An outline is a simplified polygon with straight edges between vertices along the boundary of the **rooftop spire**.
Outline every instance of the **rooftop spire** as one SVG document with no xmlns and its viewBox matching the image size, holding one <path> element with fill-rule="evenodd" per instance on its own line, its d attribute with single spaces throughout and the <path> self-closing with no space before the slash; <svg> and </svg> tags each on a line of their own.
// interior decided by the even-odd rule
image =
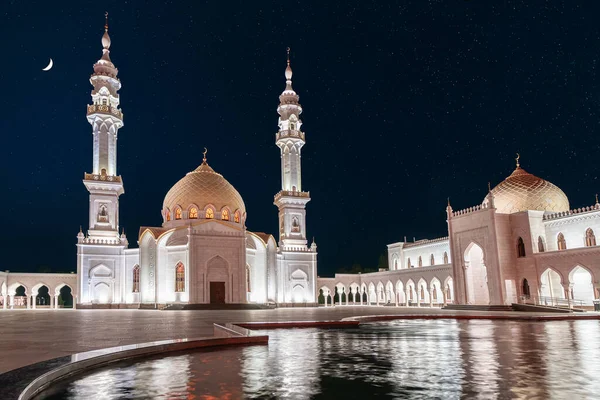
<svg viewBox="0 0 600 400">
<path fill-rule="evenodd" d="M 291 90 L 292 68 L 291 70 L 290 61 L 290 47 L 287 47 L 287 66 L 285 71 L 285 75 L 288 86 L 290 89 Z"/>
<path fill-rule="evenodd" d="M 108 13 L 106 10 L 105 15 L 105 24 L 104 29 L 105 27 L 105 32 L 109 31 L 108 30 Z"/>
<path fill-rule="evenodd" d="M 207 148 L 205 147 L 204 146 L 203 159 L 203 164 L 207 164 L 207 160 L 206 156 L 207 152 Z"/>
<path fill-rule="evenodd" d="M 516 163 L 516 167 L 519 168 L 520 168 L 520 164 L 519 162 L 520 158 L 520 154 L 518 153 L 516 153 L 517 157 L 515 159 Z"/>
</svg>

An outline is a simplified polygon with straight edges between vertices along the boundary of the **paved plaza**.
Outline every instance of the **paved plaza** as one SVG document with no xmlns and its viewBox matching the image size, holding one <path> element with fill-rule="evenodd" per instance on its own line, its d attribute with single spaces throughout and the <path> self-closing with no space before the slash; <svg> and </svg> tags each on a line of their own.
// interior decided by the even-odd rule
<svg viewBox="0 0 600 400">
<path fill-rule="evenodd" d="M 196 310 L 174 311 L 139 310 L 0 310 L 0 369 L 1 373 L 33 363 L 71 354 L 96 349 L 166 339 L 189 338 L 213 336 L 213 322 L 262 322 L 339 320 L 346 317 L 376 315 L 419 314 L 445 314 L 449 316 L 465 313 L 460 311 L 447 311 L 436 308 L 377 307 L 371 306 L 343 306 L 324 308 L 284 308 L 269 310 Z M 523 313 L 506 312 L 501 314 L 523 315 Z M 478 313 L 470 310 L 467 314 Z"/>
</svg>

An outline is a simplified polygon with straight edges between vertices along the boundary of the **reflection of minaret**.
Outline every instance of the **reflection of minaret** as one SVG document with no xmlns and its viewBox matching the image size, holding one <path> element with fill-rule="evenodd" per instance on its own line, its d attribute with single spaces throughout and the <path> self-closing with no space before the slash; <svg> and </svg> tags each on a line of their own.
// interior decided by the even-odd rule
<svg viewBox="0 0 600 400">
<path fill-rule="evenodd" d="M 286 83 L 286 88 L 279 97 L 280 101 L 277 111 L 280 115 L 278 124 L 279 130 L 276 135 L 276 143 L 281 152 L 281 164 L 282 188 L 280 192 L 276 194 L 274 204 L 279 208 L 279 223 L 280 227 L 279 244 L 283 249 L 306 249 L 305 205 L 310 201 L 309 192 L 303 192 L 301 184 L 301 149 L 305 142 L 305 134 L 301 130 L 302 122 L 299 117 L 302 112 L 302 108 L 299 103 L 299 97 L 292 87 L 292 71 L 290 63 L 288 47 L 287 67 L 285 71 Z"/>
<path fill-rule="evenodd" d="M 121 177 L 117 175 L 117 132 L 123 125 L 123 115 L 119 108 L 119 96 L 118 91 L 121 87 L 121 82 L 117 77 L 118 71 L 110 59 L 110 52 L 111 40 L 108 33 L 108 21 L 106 12 L 105 32 L 102 38 L 103 54 L 93 67 L 94 71 L 90 79 L 93 89 L 91 94 L 92 104 L 87 106 L 87 120 L 92 125 L 93 143 L 93 164 L 92 173 L 85 173 L 84 184 L 90 193 L 89 228 L 89 238 L 112 244 L 120 243 L 119 232 L 119 225 L 118 198 L 124 191 Z"/>
</svg>

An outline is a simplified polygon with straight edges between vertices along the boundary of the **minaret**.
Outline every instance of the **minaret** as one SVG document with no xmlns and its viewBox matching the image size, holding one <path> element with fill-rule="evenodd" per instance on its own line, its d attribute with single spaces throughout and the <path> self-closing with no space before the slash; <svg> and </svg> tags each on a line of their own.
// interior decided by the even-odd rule
<svg viewBox="0 0 600 400">
<path fill-rule="evenodd" d="M 119 227 L 118 198 L 124 191 L 122 179 L 117 173 L 117 132 L 123 125 L 123 115 L 119 108 L 119 96 L 118 91 L 121 87 L 121 81 L 117 78 L 118 70 L 109 58 L 111 41 L 108 32 L 108 13 L 106 13 L 105 31 L 102 39 L 103 53 L 101 58 L 93 66 L 94 72 L 91 76 L 90 83 L 94 86 L 91 93 L 92 104 L 87 106 L 87 120 L 92 125 L 93 143 L 93 164 L 92 173 L 85 173 L 83 182 L 90 193 L 89 225 L 88 238 L 95 243 L 120 244 Z"/>
<path fill-rule="evenodd" d="M 289 55 L 291 49 L 287 48 L 287 67 L 285 71 L 286 87 L 280 97 L 280 103 L 277 109 L 279 116 L 279 130 L 276 135 L 276 143 L 281 152 L 282 190 L 275 197 L 274 204 L 279 208 L 279 219 L 280 233 L 279 246 L 284 250 L 307 249 L 305 218 L 305 206 L 310 200 L 309 192 L 303 192 L 301 184 L 301 149 L 305 142 L 305 134 L 301 130 L 302 122 L 299 117 L 302 111 L 299 101 L 299 97 L 292 87 L 292 72 Z"/>
</svg>

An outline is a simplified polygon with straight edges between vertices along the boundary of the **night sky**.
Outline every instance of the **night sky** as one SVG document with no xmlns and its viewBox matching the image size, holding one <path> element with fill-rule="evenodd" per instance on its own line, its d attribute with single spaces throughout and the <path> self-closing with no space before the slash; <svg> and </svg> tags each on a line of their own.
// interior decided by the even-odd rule
<svg viewBox="0 0 600 400">
<path fill-rule="evenodd" d="M 319 246 L 319 275 L 325 276 L 354 263 L 375 267 L 387 244 L 407 237 L 421 239 L 447 235 L 445 213 L 447 196 L 455 210 L 479 204 L 486 194 L 488 181 L 494 186 L 513 171 L 515 152 L 521 153 L 521 167 L 563 188 L 574 208 L 593 204 L 598 185 L 599 103 L 600 4 L 554 1 L 423 1 L 337 1 L 330 5 L 315 1 L 239 2 L 163 1 L 78 1 L 12 1 L 2 6 L 0 81 L 0 132 L 3 142 L 0 161 L 4 229 L 0 230 L 2 270 L 37 272 L 48 268 L 54 272 L 76 270 L 76 233 L 88 224 L 88 193 L 82 183 L 83 173 L 92 171 L 92 135 L 85 114 L 92 87 L 88 81 L 94 63 L 100 58 L 105 11 L 109 12 L 111 56 L 123 85 L 120 93 L 125 125 L 118 135 L 118 172 L 124 179 L 125 193 L 120 199 L 120 219 L 132 247 L 136 247 L 139 225 L 160 226 L 163 197 L 172 185 L 202 162 L 202 149 L 207 146 L 209 164 L 239 190 L 247 206 L 247 229 L 277 234 L 277 208 L 271 203 L 280 186 L 280 156 L 275 143 L 278 97 L 284 88 L 285 48 L 292 47 L 293 84 L 304 110 L 303 189 L 311 192 L 312 201 L 307 205 L 307 231 Z M 55 65 L 48 73 L 41 70 L 52 56 Z"/>
</svg>

